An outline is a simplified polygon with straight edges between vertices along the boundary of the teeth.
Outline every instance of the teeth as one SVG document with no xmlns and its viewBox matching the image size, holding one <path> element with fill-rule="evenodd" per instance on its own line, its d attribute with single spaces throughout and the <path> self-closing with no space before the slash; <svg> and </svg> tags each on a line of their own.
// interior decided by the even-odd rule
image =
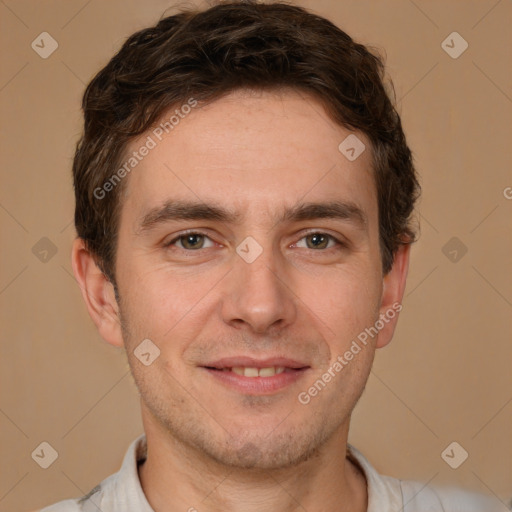
<svg viewBox="0 0 512 512">
<path fill-rule="evenodd" d="M 262 377 L 270 377 L 275 375 L 276 373 L 275 369 L 274 367 L 271 367 L 267 368 L 261 368 L 259 372 L 259 376 Z"/>
<path fill-rule="evenodd" d="M 284 372 L 285 368 L 283 367 L 274 367 L 260 368 L 260 369 L 252 367 L 234 367 L 230 370 L 234 373 L 247 377 L 270 377 Z"/>
<path fill-rule="evenodd" d="M 253 368 L 247 367 L 244 370 L 244 376 L 249 377 L 258 377 L 259 375 L 259 371 L 257 368 Z"/>
</svg>

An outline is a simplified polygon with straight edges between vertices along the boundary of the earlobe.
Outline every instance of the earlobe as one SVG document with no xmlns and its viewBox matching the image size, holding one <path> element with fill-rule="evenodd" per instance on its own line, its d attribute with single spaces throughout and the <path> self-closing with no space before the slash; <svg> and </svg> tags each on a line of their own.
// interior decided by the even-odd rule
<svg viewBox="0 0 512 512">
<path fill-rule="evenodd" d="M 121 328 L 118 304 L 115 295 L 113 285 L 99 268 L 96 263 L 93 256 L 87 249 L 83 240 L 78 238 L 73 242 L 72 255 L 72 266 L 75 277 L 79 285 L 90 316 L 95 324 L 101 336 L 109 343 L 115 346 L 119 347 L 123 346 L 122 332 Z"/>
<path fill-rule="evenodd" d="M 392 269 L 383 277 L 383 287 L 380 311 L 379 311 L 381 320 L 384 325 L 382 329 L 380 329 L 376 344 L 376 348 L 381 348 L 387 345 L 391 341 L 397 322 L 399 314 L 402 308 L 401 304 L 405 288 L 409 265 L 410 250 L 411 244 L 405 244 L 400 246 L 395 254 Z"/>
</svg>

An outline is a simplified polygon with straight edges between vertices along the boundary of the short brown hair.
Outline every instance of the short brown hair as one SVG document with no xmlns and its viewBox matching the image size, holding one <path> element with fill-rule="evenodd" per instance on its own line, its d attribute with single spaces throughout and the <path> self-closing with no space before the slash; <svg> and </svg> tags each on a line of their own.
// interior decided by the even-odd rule
<svg viewBox="0 0 512 512">
<path fill-rule="evenodd" d="M 127 143 L 145 132 L 171 107 L 185 104 L 191 97 L 204 102 L 212 101 L 238 89 L 269 90 L 287 88 L 306 93 L 321 103 L 330 117 L 341 125 L 364 133 L 370 139 L 378 200 L 380 244 L 384 274 L 391 270 L 394 254 L 400 245 L 413 242 L 416 236 L 410 224 L 414 204 L 419 194 L 419 185 L 399 117 L 386 90 L 383 59 L 358 43 L 331 22 L 300 7 L 280 2 L 264 4 L 253 1 L 233 1 L 219 4 L 202 11 L 186 11 L 162 19 L 156 25 L 133 34 L 111 60 L 90 82 L 83 96 L 84 133 L 77 146 L 73 167 L 76 203 L 75 218 L 76 229 L 105 275 L 115 284 L 115 258 L 123 182 L 99 199 L 96 191 L 119 169 Z"/>
</svg>

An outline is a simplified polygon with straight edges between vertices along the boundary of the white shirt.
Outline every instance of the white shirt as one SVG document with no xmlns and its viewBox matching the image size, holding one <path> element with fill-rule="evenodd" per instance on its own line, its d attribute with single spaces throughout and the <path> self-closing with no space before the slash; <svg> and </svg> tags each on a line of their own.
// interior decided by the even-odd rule
<svg viewBox="0 0 512 512">
<path fill-rule="evenodd" d="M 348 449 L 353 460 L 357 461 L 366 476 L 368 495 L 368 512 L 502 512 L 507 509 L 496 499 L 454 488 L 437 488 L 427 487 L 420 482 L 404 481 L 378 474 L 365 457 L 356 449 L 349 445 Z M 130 444 L 120 471 L 108 477 L 82 498 L 66 500 L 44 508 L 39 512 L 113 512 L 153 512 L 143 492 L 139 478 L 137 465 L 146 459 L 146 439 L 144 434 Z"/>
</svg>

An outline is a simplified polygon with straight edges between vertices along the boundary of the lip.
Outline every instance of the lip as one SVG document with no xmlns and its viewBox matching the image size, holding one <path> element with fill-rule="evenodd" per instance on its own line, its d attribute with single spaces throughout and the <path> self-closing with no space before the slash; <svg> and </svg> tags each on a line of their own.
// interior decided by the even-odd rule
<svg viewBox="0 0 512 512">
<path fill-rule="evenodd" d="M 309 367 L 309 365 L 299 361 L 284 357 L 276 357 L 261 359 L 245 356 L 235 356 L 231 357 L 226 357 L 215 361 L 200 365 L 201 366 L 207 368 L 215 368 L 220 369 L 224 368 L 241 367 L 267 368 L 268 367 L 282 367 L 294 369 L 297 369 Z"/>
<path fill-rule="evenodd" d="M 283 357 L 277 357 L 262 359 L 258 359 L 245 356 L 223 358 L 201 366 L 215 381 L 232 391 L 250 395 L 271 395 L 283 390 L 302 378 L 309 370 L 310 366 L 299 361 Z M 235 373 L 231 371 L 226 371 L 221 369 L 234 367 L 250 367 L 254 368 L 285 367 L 285 372 L 267 377 L 246 377 Z"/>
</svg>

